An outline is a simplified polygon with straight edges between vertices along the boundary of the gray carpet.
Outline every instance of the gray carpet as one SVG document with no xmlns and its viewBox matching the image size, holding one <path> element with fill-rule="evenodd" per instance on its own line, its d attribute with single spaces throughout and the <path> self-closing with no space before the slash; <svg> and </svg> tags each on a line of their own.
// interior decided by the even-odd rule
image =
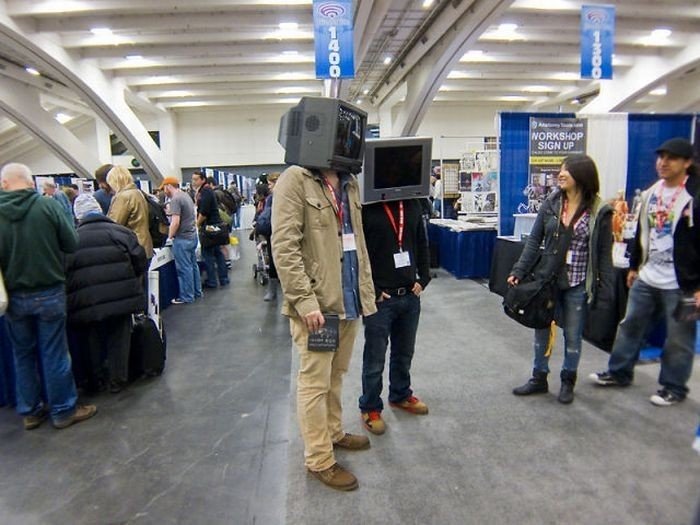
<svg viewBox="0 0 700 525">
<path fill-rule="evenodd" d="M 353 493 L 334 492 L 306 473 L 303 465 L 302 446 L 293 405 L 291 409 L 287 524 L 551 524 L 685 524 L 691 522 L 700 490 L 700 458 L 691 448 L 700 410 L 700 376 L 691 380 L 691 396 L 682 404 L 668 408 L 654 407 L 647 399 L 657 388 L 658 364 L 638 366 L 635 385 L 623 390 L 607 390 L 591 385 L 584 376 L 606 368 L 607 353 L 585 344 L 574 404 L 567 407 L 556 402 L 561 362 L 561 339 L 553 356 L 549 395 L 517 399 L 510 390 L 530 377 L 532 331 L 521 327 L 502 314 L 499 298 L 475 281 L 458 281 L 441 271 L 423 296 L 423 310 L 412 374 L 414 390 L 431 407 L 429 416 L 414 416 L 387 407 L 383 414 L 389 430 L 382 436 L 371 436 L 372 449 L 360 452 L 339 451 L 337 459 L 357 475 L 361 487 Z M 348 431 L 362 432 L 357 405 L 361 384 L 362 339 L 360 335 L 344 388 L 344 416 Z"/>
</svg>

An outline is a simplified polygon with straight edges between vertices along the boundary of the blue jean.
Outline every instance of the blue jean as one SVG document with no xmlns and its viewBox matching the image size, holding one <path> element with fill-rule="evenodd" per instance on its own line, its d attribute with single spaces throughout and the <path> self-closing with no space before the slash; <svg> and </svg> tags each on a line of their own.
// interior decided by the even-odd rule
<svg viewBox="0 0 700 525">
<path fill-rule="evenodd" d="M 686 397 L 688 390 L 686 385 L 692 371 L 694 356 L 697 325 L 695 321 L 677 322 L 672 315 L 683 293 L 678 289 L 670 290 L 657 289 L 637 278 L 629 292 L 625 315 L 619 325 L 608 365 L 609 371 L 613 376 L 624 382 L 633 381 L 634 368 L 649 328 L 656 321 L 657 313 L 662 311 L 665 318 L 667 334 L 662 353 L 659 383 L 664 387 L 682 399 Z"/>
<path fill-rule="evenodd" d="M 221 246 L 210 246 L 206 248 L 202 247 L 202 255 L 204 259 L 207 274 L 206 278 L 205 285 L 209 287 L 217 287 L 217 282 L 216 277 L 218 272 L 218 280 L 221 285 L 229 284 L 228 271 L 223 254 L 221 250 Z"/>
<path fill-rule="evenodd" d="M 42 408 L 40 369 L 42 373 L 46 398 L 52 419 L 56 421 L 70 417 L 74 413 L 77 401 L 77 393 L 72 372 L 66 337 L 66 299 L 64 284 L 37 292 L 11 292 L 6 318 L 9 336 L 13 347 L 16 375 L 17 412 L 22 415 L 34 415 Z"/>
<path fill-rule="evenodd" d="M 377 303 L 378 313 L 364 318 L 365 332 L 365 340 L 363 356 L 362 381 L 363 394 L 359 399 L 359 407 L 362 412 L 380 411 L 384 408 L 381 396 L 383 385 L 383 373 L 388 343 L 391 339 L 389 378 L 389 402 L 401 402 L 412 395 L 410 370 L 415 347 L 415 342 L 421 307 L 419 297 L 411 293 L 401 296 L 394 296 Z"/>
<path fill-rule="evenodd" d="M 585 282 L 578 285 L 558 292 L 557 303 L 555 317 L 557 324 L 563 328 L 564 339 L 565 343 L 564 358 L 562 369 L 576 373 L 580 359 L 582 344 L 582 337 L 587 311 L 586 305 L 587 297 L 585 289 Z M 535 329 L 534 348 L 535 355 L 533 369 L 542 372 L 549 373 L 549 354 L 548 350 L 550 335 L 550 328 Z"/>
<path fill-rule="evenodd" d="M 197 238 L 188 239 L 175 237 L 173 241 L 172 249 L 177 273 L 179 289 L 179 298 L 186 303 L 192 303 L 198 297 L 202 295 L 201 281 L 200 274 L 196 258 L 196 254 Z"/>
<path fill-rule="evenodd" d="M 233 228 L 238 229 L 240 228 L 240 224 L 241 212 L 242 204 L 239 203 L 238 207 L 232 218 L 233 222 L 232 221 Z"/>
</svg>

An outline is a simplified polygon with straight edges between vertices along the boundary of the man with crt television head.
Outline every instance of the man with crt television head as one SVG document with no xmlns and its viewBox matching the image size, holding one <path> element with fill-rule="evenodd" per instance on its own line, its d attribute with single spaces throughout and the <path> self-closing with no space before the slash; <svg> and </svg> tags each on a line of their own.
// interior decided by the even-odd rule
<svg viewBox="0 0 700 525">
<path fill-rule="evenodd" d="M 331 488 L 348 491 L 359 487 L 355 476 L 336 462 L 333 447 L 356 450 L 369 448 L 370 444 L 366 436 L 347 433 L 343 430 L 341 400 L 342 379 L 348 368 L 361 317 L 377 312 L 370 266 L 363 230 L 358 181 L 352 174 L 330 161 L 328 166 L 291 166 L 282 173 L 276 185 L 272 211 L 272 251 L 284 294 L 282 313 L 290 318 L 290 330 L 300 361 L 297 383 L 297 412 L 305 449 L 305 463 L 309 472 Z M 337 350 L 328 352 L 309 350 L 309 334 L 318 332 L 324 325 L 327 313 L 339 316 L 339 334 Z"/>
</svg>

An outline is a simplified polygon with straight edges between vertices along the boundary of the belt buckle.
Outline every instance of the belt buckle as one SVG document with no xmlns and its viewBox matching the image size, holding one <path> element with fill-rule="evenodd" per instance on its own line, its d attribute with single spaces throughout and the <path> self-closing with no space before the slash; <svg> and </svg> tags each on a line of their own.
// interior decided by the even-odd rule
<svg viewBox="0 0 700 525">
<path fill-rule="evenodd" d="M 402 288 L 397 288 L 396 293 L 397 296 L 402 296 L 406 295 L 407 291 L 407 288 L 405 287 L 400 287 Z"/>
</svg>

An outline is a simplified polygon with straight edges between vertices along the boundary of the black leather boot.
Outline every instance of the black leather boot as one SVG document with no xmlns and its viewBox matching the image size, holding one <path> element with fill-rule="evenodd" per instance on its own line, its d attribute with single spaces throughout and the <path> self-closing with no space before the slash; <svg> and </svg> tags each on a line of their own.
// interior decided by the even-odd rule
<svg viewBox="0 0 700 525">
<path fill-rule="evenodd" d="M 541 393 L 547 393 L 548 391 L 547 373 L 542 371 L 533 370 L 533 375 L 528 381 L 528 382 L 521 386 L 513 389 L 513 395 L 523 396 Z"/>
<path fill-rule="evenodd" d="M 562 370 L 560 375 L 561 379 L 561 383 L 560 392 L 558 398 L 558 402 L 565 404 L 571 404 L 574 398 L 574 387 L 577 377 L 577 371 Z"/>
</svg>

